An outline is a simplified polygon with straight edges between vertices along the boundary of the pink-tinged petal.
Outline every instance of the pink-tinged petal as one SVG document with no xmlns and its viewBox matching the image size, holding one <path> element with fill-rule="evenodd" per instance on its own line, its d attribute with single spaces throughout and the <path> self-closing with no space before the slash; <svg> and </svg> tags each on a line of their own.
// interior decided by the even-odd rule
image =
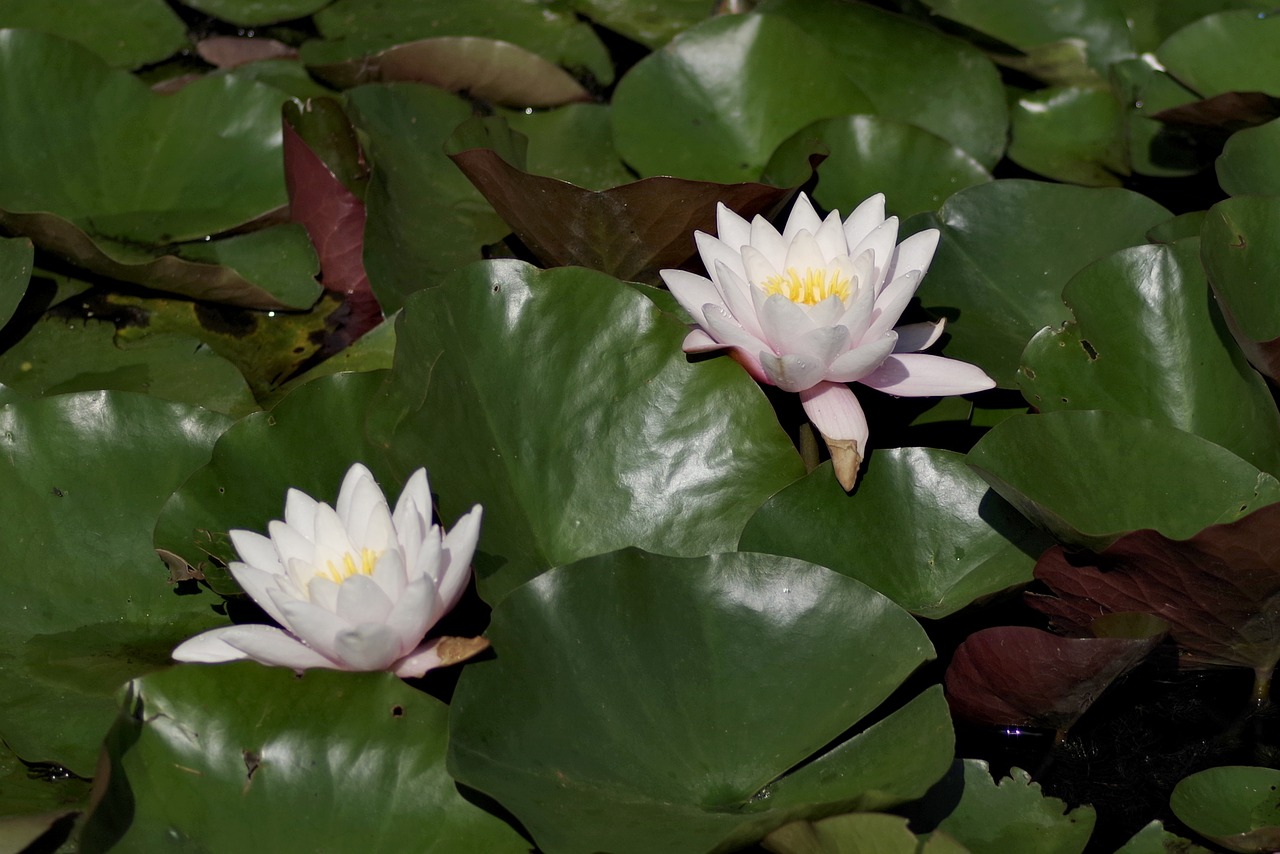
<svg viewBox="0 0 1280 854">
<path fill-rule="evenodd" d="M 781 295 L 772 295 L 765 300 L 761 309 L 760 318 L 768 348 L 780 355 L 793 354 L 803 352 L 801 342 L 815 327 L 807 312 L 795 303 Z"/>
<path fill-rule="evenodd" d="M 391 669 L 394 674 L 401 678 L 421 678 L 427 671 L 440 667 L 444 663 L 438 651 L 442 638 L 436 638 L 415 648 L 412 652 L 395 662 Z"/>
<path fill-rule="evenodd" d="M 823 256 L 821 248 L 811 232 L 807 231 L 800 231 L 791 242 L 788 249 L 784 268 L 788 271 L 794 270 L 803 276 L 804 272 L 811 269 L 817 270 L 826 268 L 826 260 Z"/>
<path fill-rule="evenodd" d="M 732 347 L 729 352 L 730 357 L 740 364 L 756 382 L 770 384 L 760 361 L 760 356 L 770 351 L 761 349 L 751 352 L 739 347 Z"/>
<path fill-rule="evenodd" d="M 751 222 L 751 237 L 749 244 L 752 249 L 762 254 L 763 258 L 775 269 L 781 269 L 785 259 L 787 248 L 787 243 L 773 226 L 761 216 L 757 215 Z M 749 265 L 747 269 L 748 279 L 755 283 Z M 746 262 L 746 246 L 743 247 L 744 262 Z"/>
<path fill-rule="evenodd" d="M 823 380 L 825 365 L 810 356 L 790 354 L 779 357 L 769 352 L 762 352 L 760 356 L 761 363 L 770 383 L 786 391 L 798 392 L 806 390 Z"/>
<path fill-rule="evenodd" d="M 688 334 L 682 344 L 682 350 L 687 353 L 703 353 L 725 348 L 727 345 L 721 343 L 712 338 L 700 327 L 695 327 Z"/>
<path fill-rule="evenodd" d="M 935 322 L 925 322 L 903 325 L 894 328 L 894 332 L 899 336 L 894 349 L 894 353 L 915 352 L 926 349 L 934 344 L 942 335 L 945 325 L 945 318 Z"/>
<path fill-rule="evenodd" d="M 751 294 L 754 289 L 743 279 L 722 264 L 717 269 L 721 297 L 728 310 L 749 334 L 760 338 L 764 335 L 757 317 Z"/>
<path fill-rule="evenodd" d="M 830 451 L 837 479 L 846 490 L 851 490 L 856 482 L 858 472 L 865 454 L 869 430 L 864 413 L 854 393 L 845 384 L 824 382 L 800 394 L 801 401 L 807 416 L 822 436 Z"/>
<path fill-rule="evenodd" d="M 993 388 L 996 383 L 976 366 L 965 362 L 926 354 L 911 353 L 889 356 L 880 367 L 859 382 L 893 395 L 915 397 L 965 394 Z"/>
<path fill-rule="evenodd" d="M 748 281 L 755 289 L 762 288 L 767 281 L 780 278 L 786 256 L 785 248 L 776 263 L 765 254 L 752 246 L 744 246 L 742 252 L 742 258 Z"/>
<path fill-rule="evenodd" d="M 300 490 L 290 488 L 286 494 L 284 522 L 299 531 L 310 535 L 314 528 L 315 515 L 319 502 Z"/>
<path fill-rule="evenodd" d="M 874 340 L 895 327 L 903 312 L 909 304 L 919 285 L 919 273 L 913 271 L 897 278 L 882 290 L 876 299 L 869 326 L 864 334 L 864 340 Z"/>
<path fill-rule="evenodd" d="M 832 211 L 813 234 L 828 262 L 838 258 L 847 258 L 849 250 L 838 211 Z"/>
<path fill-rule="evenodd" d="M 726 310 L 714 305 L 707 305 L 705 313 L 707 323 L 705 329 L 712 337 L 729 346 L 741 348 L 749 353 L 754 353 L 770 348 L 769 344 L 746 331 L 738 323 Z M 784 297 L 777 298 L 786 301 Z"/>
<path fill-rule="evenodd" d="M 280 575 L 284 574 L 284 568 L 273 539 L 251 531 L 243 530 L 230 530 L 229 536 L 233 546 L 242 561 L 266 573 Z"/>
<path fill-rule="evenodd" d="M 843 383 L 858 381 L 872 372 L 893 352 L 897 334 L 890 332 L 873 341 L 866 341 L 855 348 L 839 355 L 830 364 L 824 377 L 828 382 Z"/>
<path fill-rule="evenodd" d="M 369 576 L 357 574 L 345 579 L 338 587 L 337 606 L 334 613 L 347 624 L 356 625 L 367 623 L 383 623 L 392 610 L 394 604 L 379 585 Z"/>
<path fill-rule="evenodd" d="M 275 587 L 284 576 L 262 570 L 255 566 L 236 561 L 229 564 L 229 571 L 246 594 L 269 614 L 274 621 L 283 622 L 282 615 L 271 600 L 268 590 Z"/>
<path fill-rule="evenodd" d="M 699 231 L 695 233 L 695 241 L 705 268 L 711 275 L 712 280 L 716 281 L 716 264 L 721 263 L 741 276 L 746 276 L 739 247 L 731 248 L 717 238 Z"/>
<path fill-rule="evenodd" d="M 340 665 L 303 644 L 296 638 L 277 628 L 259 625 L 236 625 L 212 630 L 187 641 L 174 650 L 173 657 L 178 661 L 202 663 L 215 663 L 234 660 L 251 659 L 270 666 L 281 666 L 299 670 L 317 667 L 332 669 L 341 669 Z"/>
<path fill-rule="evenodd" d="M 940 232 L 936 229 L 927 229 L 906 238 L 897 246 L 884 274 L 884 281 L 890 281 L 912 270 L 918 270 L 922 278 L 927 273 L 940 238 Z"/>
<path fill-rule="evenodd" d="M 853 249 L 864 240 L 873 230 L 885 221 L 885 195 L 880 193 L 872 196 L 864 201 L 845 219 L 843 228 L 850 255 L 856 255 Z"/>
<path fill-rule="evenodd" d="M 338 632 L 335 643 L 338 657 L 337 661 L 346 669 L 358 671 L 369 671 L 390 669 L 402 655 L 399 640 L 388 626 L 381 624 L 364 624 Z"/>
<path fill-rule="evenodd" d="M 897 217 L 889 217 L 877 227 L 858 244 L 852 248 L 851 255 L 855 257 L 867 251 L 871 251 L 877 266 L 872 278 L 875 284 L 877 295 L 883 290 L 885 280 L 884 276 L 895 249 L 899 223 Z"/>
<path fill-rule="evenodd" d="M 660 274 L 672 295 L 699 326 L 706 326 L 703 307 L 708 304 L 722 305 L 720 295 L 714 284 L 708 279 L 682 270 L 664 269 Z"/>
<path fill-rule="evenodd" d="M 808 231 L 811 235 L 818 230 L 822 223 L 809 198 L 805 193 L 801 192 L 797 195 L 782 234 L 783 242 L 791 243 L 801 231 Z"/>
<path fill-rule="evenodd" d="M 282 625 L 292 634 L 326 657 L 336 661 L 338 657 L 335 645 L 336 633 L 351 627 L 335 613 L 304 600 L 288 598 L 275 590 L 269 590 L 272 599 L 283 615 Z"/>
<path fill-rule="evenodd" d="M 751 226 L 749 222 L 727 207 L 722 203 L 717 203 L 717 237 L 731 248 L 738 250 L 744 245 L 750 242 Z"/>
</svg>

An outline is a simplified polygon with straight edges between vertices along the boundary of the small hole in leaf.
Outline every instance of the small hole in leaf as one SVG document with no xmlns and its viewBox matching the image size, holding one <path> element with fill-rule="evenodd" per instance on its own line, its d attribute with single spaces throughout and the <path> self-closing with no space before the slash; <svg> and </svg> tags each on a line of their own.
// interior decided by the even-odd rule
<svg viewBox="0 0 1280 854">
<path fill-rule="evenodd" d="M 398 718 L 404 716 L 404 711 L 403 707 L 399 705 L 394 705 L 391 710 L 391 714 L 393 718 Z"/>
<path fill-rule="evenodd" d="M 225 494 L 225 487 L 220 486 L 216 488 L 219 495 Z"/>
<path fill-rule="evenodd" d="M 1081 339 L 1080 344 L 1090 361 L 1095 361 L 1098 357 L 1098 353 L 1088 340 Z"/>
<path fill-rule="evenodd" d="M 1021 369 L 1023 373 L 1028 379 L 1032 380 L 1036 380 L 1036 374 L 1034 370 L 1029 367 L 1023 366 Z"/>
</svg>

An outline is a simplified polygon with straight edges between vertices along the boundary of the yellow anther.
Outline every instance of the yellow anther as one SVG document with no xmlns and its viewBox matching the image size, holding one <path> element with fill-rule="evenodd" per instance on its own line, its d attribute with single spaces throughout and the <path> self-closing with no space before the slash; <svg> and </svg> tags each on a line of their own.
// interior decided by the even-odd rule
<svg viewBox="0 0 1280 854">
<path fill-rule="evenodd" d="M 784 275 L 768 277 L 761 285 L 764 292 L 769 295 L 780 294 L 795 303 L 810 306 L 815 305 L 834 295 L 847 303 L 851 297 L 852 285 L 851 279 L 842 277 L 838 271 L 822 269 L 806 268 L 803 273 L 793 268 L 788 268 Z"/>
<path fill-rule="evenodd" d="M 365 548 L 360 551 L 358 564 L 356 556 L 349 552 L 342 555 L 342 565 L 338 566 L 332 561 L 326 562 L 327 574 L 323 575 L 338 584 L 357 574 L 371 575 L 381 553 L 371 549 Z"/>
</svg>

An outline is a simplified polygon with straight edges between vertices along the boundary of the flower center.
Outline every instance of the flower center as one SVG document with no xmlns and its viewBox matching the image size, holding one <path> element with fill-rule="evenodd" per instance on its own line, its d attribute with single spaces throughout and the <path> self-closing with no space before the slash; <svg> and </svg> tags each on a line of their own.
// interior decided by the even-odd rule
<svg viewBox="0 0 1280 854">
<path fill-rule="evenodd" d="M 332 561 L 326 561 L 326 570 L 317 573 L 320 577 L 324 577 L 339 584 L 356 574 L 371 575 L 382 552 L 366 548 L 361 550 L 358 556 L 350 552 L 343 554 L 341 566 L 337 565 Z"/>
<path fill-rule="evenodd" d="M 763 281 L 760 286 L 767 295 L 780 294 L 794 303 L 810 306 L 815 305 L 834 295 L 839 297 L 841 301 L 847 303 L 851 296 L 851 279 L 842 277 L 837 270 L 807 267 L 802 272 L 789 267 L 783 275 L 771 276 Z"/>
</svg>

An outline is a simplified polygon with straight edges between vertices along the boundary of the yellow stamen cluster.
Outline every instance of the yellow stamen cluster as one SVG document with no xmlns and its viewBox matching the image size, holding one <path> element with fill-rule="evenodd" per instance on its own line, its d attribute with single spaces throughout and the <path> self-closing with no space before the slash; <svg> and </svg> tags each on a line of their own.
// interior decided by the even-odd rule
<svg viewBox="0 0 1280 854">
<path fill-rule="evenodd" d="M 852 291 L 852 279 L 842 277 L 838 271 L 810 267 L 801 272 L 789 267 L 784 275 L 768 277 L 760 286 L 767 295 L 780 294 L 795 303 L 810 306 L 818 304 L 833 295 L 838 296 L 845 304 L 849 301 Z"/>
<path fill-rule="evenodd" d="M 335 565 L 333 561 L 326 561 L 327 572 L 319 572 L 318 575 L 340 584 L 345 580 L 357 574 L 371 575 L 373 571 L 381 552 L 366 548 L 361 550 L 358 558 L 359 564 L 356 556 L 349 552 L 342 555 L 342 566 Z"/>
</svg>

